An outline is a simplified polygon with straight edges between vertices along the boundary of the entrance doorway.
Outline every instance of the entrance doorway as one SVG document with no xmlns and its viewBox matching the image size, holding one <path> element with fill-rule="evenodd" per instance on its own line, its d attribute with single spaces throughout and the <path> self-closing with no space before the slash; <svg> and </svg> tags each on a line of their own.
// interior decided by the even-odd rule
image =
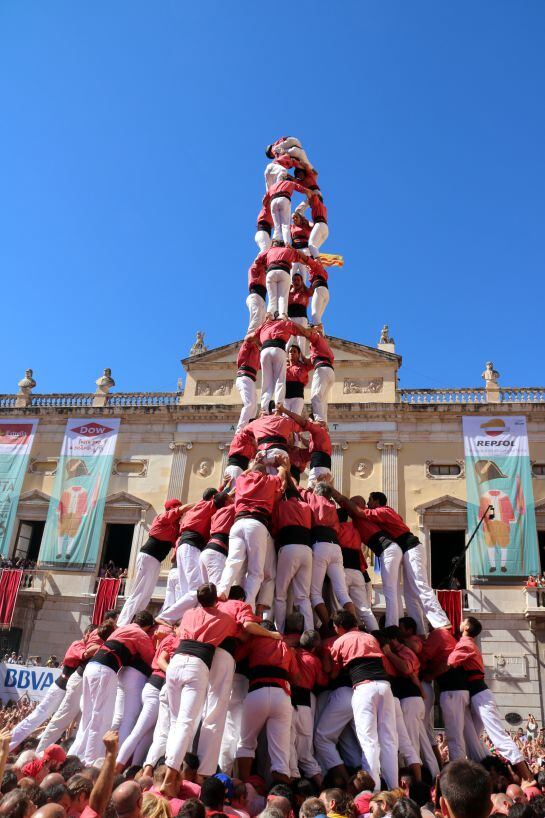
<svg viewBox="0 0 545 818">
<path fill-rule="evenodd" d="M 115 524 L 111 523 L 106 526 L 101 566 L 102 570 L 106 568 L 112 562 L 115 568 L 123 570 L 128 568 L 130 557 L 135 526 L 132 524 Z"/>
<path fill-rule="evenodd" d="M 453 559 L 460 555 L 465 546 L 465 530 L 430 530 L 431 559 L 431 579 L 433 588 L 443 587 L 452 569 Z M 456 587 L 463 590 L 467 589 L 466 578 L 465 557 L 458 566 L 454 575 Z"/>
<path fill-rule="evenodd" d="M 34 562 L 37 561 L 44 530 L 45 525 L 45 521 L 20 521 L 15 544 L 13 555 L 14 560 L 23 559 Z"/>
</svg>

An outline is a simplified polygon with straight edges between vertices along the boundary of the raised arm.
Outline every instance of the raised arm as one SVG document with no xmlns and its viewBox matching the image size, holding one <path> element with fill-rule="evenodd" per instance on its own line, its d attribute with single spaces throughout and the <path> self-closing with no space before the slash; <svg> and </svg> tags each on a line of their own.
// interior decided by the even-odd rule
<svg viewBox="0 0 545 818">
<path fill-rule="evenodd" d="M 283 414 L 289 417 L 299 424 L 304 429 L 306 425 L 306 419 L 300 415 L 287 409 L 283 404 L 279 404 L 276 408 L 276 414 Z"/>
<path fill-rule="evenodd" d="M 118 746 L 119 733 L 111 730 L 104 735 L 103 740 L 105 747 L 105 755 L 101 770 L 90 794 L 89 803 L 89 807 L 96 812 L 99 816 L 103 816 L 111 796 L 113 785 Z"/>
<path fill-rule="evenodd" d="M 343 495 L 337 490 L 331 486 L 331 496 L 340 507 L 346 510 L 351 517 L 360 517 L 364 516 L 364 509 L 363 509 L 351 500 Z"/>
</svg>

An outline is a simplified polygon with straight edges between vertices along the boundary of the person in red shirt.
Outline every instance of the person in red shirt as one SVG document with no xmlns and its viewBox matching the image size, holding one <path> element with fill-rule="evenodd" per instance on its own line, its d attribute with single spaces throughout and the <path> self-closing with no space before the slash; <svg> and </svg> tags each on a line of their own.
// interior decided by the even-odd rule
<svg viewBox="0 0 545 818">
<path fill-rule="evenodd" d="M 233 499 L 229 496 L 224 506 L 216 511 L 211 519 L 210 537 L 207 544 L 200 555 L 201 572 L 204 582 L 211 582 L 217 585 L 220 581 L 222 572 L 226 561 L 228 552 L 229 534 L 235 519 L 235 507 Z"/>
<path fill-rule="evenodd" d="M 266 198 L 270 203 L 271 214 L 274 226 L 272 235 L 273 241 L 273 245 L 275 240 L 282 241 L 285 245 L 289 245 L 291 238 L 290 231 L 291 209 L 291 198 L 294 192 L 300 193 L 306 197 L 310 197 L 313 193 L 309 189 L 304 187 L 286 174 L 284 178 L 271 185 L 267 191 Z"/>
<path fill-rule="evenodd" d="M 299 645 L 295 650 L 295 662 L 296 668 L 292 674 L 291 699 L 292 703 L 291 744 L 290 765 L 292 778 L 299 778 L 301 771 L 305 777 L 312 779 L 317 786 L 321 787 L 323 783 L 322 770 L 315 758 L 313 744 L 315 700 L 313 689 L 319 686 L 323 688 L 328 682 L 328 677 L 324 671 L 318 655 L 321 645 L 320 633 L 312 629 L 306 629 L 300 638 Z"/>
<path fill-rule="evenodd" d="M 148 538 L 140 550 L 136 563 L 135 575 L 130 585 L 131 590 L 129 595 L 126 599 L 118 618 L 118 626 L 129 624 L 135 613 L 140 610 L 144 610 L 150 601 L 158 580 L 161 568 L 161 564 L 174 546 L 178 537 L 180 521 L 185 512 L 192 508 L 192 505 L 182 505 L 178 499 L 170 499 L 165 502 L 165 511 L 154 518 L 151 525 Z"/>
<path fill-rule="evenodd" d="M 235 667 L 234 653 L 239 642 L 234 638 L 228 638 L 217 646 L 210 670 L 209 685 L 203 719 L 201 723 L 198 745 L 196 753 L 199 758 L 198 774 L 204 778 L 216 773 L 229 702 L 228 692 L 232 689 Z M 245 601 L 245 591 L 239 586 L 232 586 L 228 600 L 217 603 L 218 610 L 231 616 L 242 630 L 240 636 L 246 639 L 250 636 L 258 636 L 271 639 L 280 639 L 280 634 L 271 632 L 261 626 L 251 608 Z"/>
<path fill-rule="evenodd" d="M 310 458 L 309 487 L 311 488 L 321 481 L 328 483 L 332 482 L 331 464 L 332 446 L 327 423 L 322 421 L 313 421 L 300 415 L 286 407 L 281 405 L 277 409 L 278 413 L 285 414 L 301 426 L 304 431 L 310 433 L 310 442 L 309 446 Z"/>
<path fill-rule="evenodd" d="M 270 202 L 265 197 L 262 203 L 262 207 L 257 217 L 256 232 L 254 239 L 260 252 L 266 251 L 270 247 L 271 241 L 271 236 L 273 223 L 270 211 Z"/>
<path fill-rule="evenodd" d="M 309 373 L 312 369 L 311 362 L 303 357 L 300 345 L 294 344 L 288 349 L 288 362 L 286 370 L 286 387 L 284 403 L 285 407 L 297 416 L 301 416 L 304 406 L 304 391 L 309 379 Z"/>
<path fill-rule="evenodd" d="M 252 433 L 257 443 L 257 453 L 256 460 L 265 464 L 272 473 L 274 462 L 279 461 L 288 468 L 290 447 L 294 444 L 294 435 L 301 431 L 301 427 L 288 417 L 275 412 L 269 415 L 263 414 L 247 427 L 248 431 Z"/>
<path fill-rule="evenodd" d="M 264 322 L 266 315 L 266 267 L 263 261 L 263 257 L 270 245 L 269 239 L 269 246 L 258 255 L 250 267 L 248 273 L 248 289 L 249 293 L 246 300 L 246 304 L 249 312 L 249 324 L 247 330 L 247 334 L 253 333 Z"/>
<path fill-rule="evenodd" d="M 371 608 L 371 601 L 370 596 L 371 584 L 367 571 L 367 564 L 363 554 L 361 537 L 353 522 L 348 517 L 348 512 L 340 507 L 337 511 L 339 522 L 339 544 L 341 548 L 347 591 L 355 607 L 358 620 L 370 632 L 378 629 L 378 624 Z"/>
<path fill-rule="evenodd" d="M 310 358 L 314 371 L 311 387 L 311 408 L 315 420 L 327 422 L 328 407 L 331 390 L 335 381 L 335 377 L 333 365 L 334 355 L 321 330 L 313 329 L 308 336 L 310 343 Z"/>
<path fill-rule="evenodd" d="M 313 292 L 312 288 L 306 286 L 302 272 L 295 268 L 303 266 L 298 264 L 292 266 L 291 286 L 289 291 L 288 300 L 288 318 L 297 324 L 307 329 L 309 325 L 307 313 L 307 307 Z M 308 341 L 305 336 L 301 335 L 288 341 L 288 351 L 296 343 L 304 356 L 308 356 Z"/>
<path fill-rule="evenodd" d="M 329 613 L 323 597 L 323 585 L 326 573 L 330 579 L 334 595 L 341 606 L 355 615 L 355 607 L 348 594 L 342 561 L 342 553 L 338 542 L 339 524 L 336 505 L 332 500 L 330 485 L 320 481 L 313 489 L 299 489 L 301 496 L 310 506 L 312 515 L 311 539 L 312 543 L 313 561 L 310 595 L 311 603 L 324 627 L 329 623 Z"/>
<path fill-rule="evenodd" d="M 321 193 L 314 191 L 309 198 L 313 224 L 309 240 L 309 249 L 311 254 L 315 259 L 319 254 L 319 249 L 329 236 L 328 219 L 327 211 Z"/>
<path fill-rule="evenodd" d="M 251 335 L 242 342 L 237 359 L 237 374 L 235 384 L 243 404 L 236 430 L 238 432 L 242 430 L 246 424 L 256 417 L 257 411 L 257 397 L 256 382 L 257 374 L 260 368 L 260 349 L 259 342 L 255 335 Z"/>
<path fill-rule="evenodd" d="M 235 434 L 231 442 L 228 453 L 227 464 L 224 473 L 224 479 L 229 480 L 229 485 L 232 485 L 238 476 L 247 469 L 250 461 L 254 459 L 257 449 L 256 440 L 250 428 L 246 427 Z"/>
<path fill-rule="evenodd" d="M 271 775 L 274 780 L 288 783 L 290 776 L 291 692 L 289 681 L 292 673 L 296 671 L 295 657 L 293 649 L 287 646 L 283 639 L 277 641 L 254 636 L 246 645 L 249 671 L 249 691 L 243 703 L 241 733 L 237 751 L 238 775 L 243 781 L 247 781 L 250 776 L 259 734 L 265 726 L 267 734 L 267 743 L 271 764 Z M 266 621 L 261 624 L 271 630 L 275 630 L 273 624 Z"/>
<path fill-rule="evenodd" d="M 230 588 L 235 584 L 242 584 L 246 593 L 246 601 L 253 609 L 262 585 L 266 579 L 266 592 L 272 598 L 274 594 L 274 576 L 265 576 L 265 569 L 268 553 L 274 554 L 274 550 L 268 529 L 276 502 L 286 489 L 286 470 L 284 466 L 278 466 L 278 475 L 268 475 L 264 465 L 252 462 L 249 469 L 237 479 L 235 486 L 235 521 L 230 531 L 228 555 L 218 588 L 218 595 L 223 599 L 227 598 Z M 238 582 L 246 564 L 246 573 L 242 583 Z"/>
<path fill-rule="evenodd" d="M 328 280 L 328 273 L 319 260 L 310 258 L 308 262 L 309 270 L 309 285 L 312 289 L 311 316 L 311 323 L 316 327 L 322 327 L 323 323 L 322 318 L 330 298 Z"/>
<path fill-rule="evenodd" d="M 153 616 L 147 611 L 141 611 L 136 613 L 131 624 L 118 627 L 104 643 L 85 668 L 83 679 L 82 704 L 82 715 L 75 742 L 78 742 L 80 760 L 87 765 L 93 764 L 102 754 L 102 736 L 111 725 L 113 720 L 118 679 L 118 672 L 138 660 L 141 666 L 147 668 L 151 673 L 151 664 L 156 650 L 150 635 L 154 628 Z"/>
<path fill-rule="evenodd" d="M 404 593 L 407 614 L 413 618 L 417 623 L 419 633 L 425 633 L 423 611 L 433 628 L 450 628 L 451 624 L 428 581 L 426 551 L 424 545 L 413 535 L 401 516 L 387 505 L 387 497 L 381 492 L 371 492 L 368 501 L 368 508 L 363 512 L 365 516 L 378 524 L 400 547 L 403 553 Z"/>
<path fill-rule="evenodd" d="M 172 719 L 166 745 L 165 762 L 168 770 L 160 790 L 163 795 L 176 797 L 180 768 L 194 734 L 197 721 L 204 708 L 209 682 L 210 670 L 216 649 L 225 639 L 238 636 L 242 630 L 233 617 L 218 608 L 216 588 L 212 583 L 197 588 L 197 607 L 186 611 L 179 626 L 179 642 L 166 671 L 166 687 Z"/>
<path fill-rule="evenodd" d="M 470 698 L 470 708 L 478 735 L 485 731 L 498 753 L 509 761 L 521 778 L 527 781 L 533 780 L 533 776 L 522 753 L 506 731 L 493 694 L 484 681 L 484 665 L 481 653 L 475 641 L 482 631 L 482 626 L 479 620 L 470 616 L 462 621 L 460 628 L 461 636 L 455 648 L 448 657 L 447 664 L 449 668 L 462 668 L 466 673 Z"/>
<path fill-rule="evenodd" d="M 169 664 L 178 646 L 179 640 L 179 626 L 160 642 L 155 661 L 159 669 L 153 674 L 163 679 L 159 692 L 157 714 L 152 733 L 152 739 L 143 763 L 143 774 L 153 777 L 155 768 L 159 759 L 164 755 L 171 722 L 171 716 L 166 685 L 166 672 Z"/>
<path fill-rule="evenodd" d="M 273 317 L 278 311 L 281 317 L 287 317 L 291 267 L 293 263 L 306 261 L 308 257 L 288 245 L 286 247 L 281 240 L 274 239 L 269 249 L 256 257 L 249 272 L 250 280 L 264 281 L 269 300 L 267 313 Z"/>
<path fill-rule="evenodd" d="M 196 604 L 196 590 L 202 582 L 202 575 L 200 563 L 200 555 L 209 540 L 212 517 L 217 510 L 225 505 L 228 496 L 225 491 L 219 491 L 214 488 L 209 488 L 204 491 L 202 500 L 197 503 L 185 514 L 180 526 L 180 535 L 177 545 L 176 557 L 179 577 L 180 596 L 173 605 L 163 610 L 156 620 L 159 624 L 172 625 L 179 621 L 185 612 Z"/>
<path fill-rule="evenodd" d="M 285 494 L 277 503 L 273 517 L 277 560 L 274 611 L 275 625 L 280 632 L 284 632 L 286 618 L 288 591 L 291 586 L 293 597 L 293 603 L 304 617 L 305 629 L 312 629 L 314 625 L 310 595 L 312 571 L 312 559 L 311 536 L 312 515 L 310 507 L 301 496 L 290 475 L 288 475 Z"/>
<path fill-rule="evenodd" d="M 264 172 L 266 192 L 274 185 L 285 179 L 291 179 L 287 171 L 299 165 L 298 161 L 287 153 L 281 156 L 275 157 L 266 167 Z"/>
<path fill-rule="evenodd" d="M 286 344 L 291 336 L 296 336 L 304 330 L 289 320 L 268 317 L 255 334 L 261 346 L 261 362 L 262 374 L 261 397 L 261 408 L 263 412 L 270 413 L 273 399 L 276 404 L 283 403 L 285 397 L 286 383 Z"/>
<path fill-rule="evenodd" d="M 307 154 L 302 147 L 301 141 L 296 138 L 291 136 L 282 136 L 273 143 L 267 146 L 265 152 L 266 156 L 272 159 L 287 154 L 299 161 L 303 165 L 311 167 Z"/>
<path fill-rule="evenodd" d="M 347 668 L 353 685 L 352 705 L 357 736 L 375 782 L 376 791 L 380 788 L 380 776 L 384 778 L 390 790 L 398 786 L 398 743 L 394 700 L 388 677 L 391 671 L 391 666 L 382 651 L 376 637 L 358 630 L 355 616 L 347 611 L 339 611 L 332 617 L 335 630 L 338 637 L 331 649 L 331 655 L 338 671 L 342 668 Z"/>
</svg>

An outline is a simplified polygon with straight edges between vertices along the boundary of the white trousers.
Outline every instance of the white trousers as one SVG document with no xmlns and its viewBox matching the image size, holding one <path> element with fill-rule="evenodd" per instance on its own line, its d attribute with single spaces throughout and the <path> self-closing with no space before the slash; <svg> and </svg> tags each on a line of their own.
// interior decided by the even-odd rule
<svg viewBox="0 0 545 818">
<path fill-rule="evenodd" d="M 177 567 L 175 566 L 170 569 L 167 578 L 164 603 L 158 616 L 162 616 L 163 611 L 169 608 L 181 595 L 179 583 L 179 576 Z"/>
<path fill-rule="evenodd" d="M 230 694 L 226 719 L 221 745 L 219 764 L 220 769 L 228 775 L 232 775 L 234 761 L 236 757 L 236 751 L 240 737 L 243 703 L 248 692 L 248 679 L 241 674 L 235 673 Z"/>
<path fill-rule="evenodd" d="M 332 475 L 331 471 L 328 467 L 318 466 L 314 466 L 309 470 L 308 485 L 309 488 L 313 488 L 316 484 L 316 483 L 321 481 L 332 482 Z"/>
<path fill-rule="evenodd" d="M 382 553 L 380 557 L 381 567 L 381 576 L 383 593 L 385 598 L 386 618 L 386 627 L 393 625 L 398 626 L 400 617 L 399 589 L 400 575 L 400 568 L 402 563 L 403 555 L 401 549 L 396 543 L 391 543 Z"/>
<path fill-rule="evenodd" d="M 296 397 L 292 398 L 284 398 L 284 406 L 290 411 L 300 415 L 302 414 L 304 407 L 304 397 Z"/>
<path fill-rule="evenodd" d="M 134 727 L 141 709 L 142 693 L 147 677 L 137 669 L 130 667 L 123 667 L 117 675 L 117 688 L 112 725 L 112 729 L 119 731 L 120 746 L 130 734 Z"/>
<path fill-rule="evenodd" d="M 255 234 L 254 239 L 257 245 L 260 252 L 263 252 L 270 248 L 271 242 L 271 237 L 267 230 L 257 230 Z"/>
<path fill-rule="evenodd" d="M 271 611 L 269 618 L 272 622 L 273 616 L 272 609 L 274 601 L 277 562 L 275 549 L 273 540 L 268 531 L 265 559 L 263 570 L 263 579 L 255 601 L 259 605 L 263 605 Z"/>
<path fill-rule="evenodd" d="M 290 698 L 282 688 L 264 687 L 248 693 L 243 705 L 241 735 L 237 752 L 237 757 L 249 758 L 254 757 L 260 731 L 265 726 L 272 771 L 289 776 L 291 770 L 289 765 L 292 705 Z"/>
<path fill-rule="evenodd" d="M 286 246 L 291 245 L 291 234 L 290 230 L 291 210 L 291 202 L 289 198 L 284 196 L 280 196 L 271 201 L 271 216 L 273 220 L 274 227 L 272 235 L 272 240 L 282 240 Z"/>
<path fill-rule="evenodd" d="M 314 325 L 321 324 L 324 312 L 329 302 L 330 296 L 328 287 L 318 286 L 314 292 L 311 301 L 311 323 Z"/>
<path fill-rule="evenodd" d="M 217 587 L 221 580 L 222 573 L 226 563 L 227 557 L 220 553 L 211 549 L 206 548 L 201 552 L 200 559 L 201 570 L 204 583 L 214 583 Z"/>
<path fill-rule="evenodd" d="M 351 601 L 347 588 L 343 565 L 341 548 L 338 544 L 327 542 L 317 542 L 312 545 L 313 559 L 310 595 L 311 603 L 313 607 L 324 602 L 323 593 L 323 584 L 326 573 L 330 579 L 333 592 L 340 605 L 344 606 Z"/>
<path fill-rule="evenodd" d="M 239 476 L 243 473 L 243 469 L 240 467 L 233 464 L 227 466 L 224 472 L 224 476 L 234 483 Z"/>
<path fill-rule="evenodd" d="M 401 706 L 404 717 L 406 728 L 412 743 L 419 753 L 422 760 L 426 765 L 434 778 L 439 774 L 439 767 L 430 742 L 425 725 L 425 707 L 423 699 L 418 696 L 413 696 L 401 699 Z"/>
<path fill-rule="evenodd" d="M 53 683 L 44 697 L 30 714 L 13 728 L 9 746 L 10 752 L 14 749 L 55 712 L 61 703 L 65 695 L 65 690 L 60 688 L 57 684 Z"/>
<path fill-rule="evenodd" d="M 356 613 L 361 623 L 363 623 L 369 632 L 378 629 L 378 623 L 371 609 L 367 586 L 371 586 L 371 583 L 366 583 L 362 572 L 356 569 L 349 568 L 345 568 L 345 576 L 348 595 L 354 604 L 356 609 Z"/>
<path fill-rule="evenodd" d="M 289 273 L 282 269 L 275 268 L 269 271 L 266 276 L 266 285 L 268 297 L 268 312 L 274 315 L 277 311 L 281 315 L 287 315 L 289 292 L 291 281 Z"/>
<path fill-rule="evenodd" d="M 277 557 L 276 580 L 276 589 L 274 605 L 274 619 L 278 631 L 283 634 L 286 618 L 288 590 L 291 584 L 294 607 L 295 605 L 303 615 L 305 630 L 313 629 L 314 623 L 312 608 L 310 601 L 310 590 L 312 574 L 312 551 L 307 544 L 287 544 L 280 548 Z"/>
<path fill-rule="evenodd" d="M 146 751 L 151 742 L 159 711 L 159 700 L 160 690 L 151 684 L 146 683 L 143 688 L 141 694 L 141 706 L 138 717 L 131 732 L 123 742 L 120 747 L 117 758 L 117 761 L 122 764 L 127 764 L 132 758 L 133 764 L 142 762 L 145 752 L 138 761 L 135 760 L 136 751 L 143 741 L 147 740 Z"/>
<path fill-rule="evenodd" d="M 342 764 L 343 760 L 337 748 L 342 731 L 353 721 L 352 697 L 353 693 L 352 688 L 344 686 L 330 692 L 327 702 L 318 719 L 315 727 L 314 742 L 316 757 L 324 772 Z"/>
<path fill-rule="evenodd" d="M 145 553 L 139 552 L 137 557 L 135 575 L 131 583 L 131 590 L 129 595 L 125 601 L 117 621 L 117 626 L 120 627 L 131 623 L 133 617 L 138 611 L 145 610 L 151 599 L 159 577 L 161 567 L 161 563 L 154 557 Z"/>
<path fill-rule="evenodd" d="M 500 755 L 507 759 L 512 764 L 516 764 L 525 760 L 523 755 L 505 729 L 493 694 L 488 688 L 470 697 L 470 707 L 477 733 L 480 735 L 484 730 Z"/>
<path fill-rule="evenodd" d="M 321 773 L 321 768 L 314 756 L 313 741 L 314 720 L 312 707 L 301 705 L 292 708 L 290 766 L 291 777 L 299 777 L 299 768 L 308 779 Z"/>
<path fill-rule="evenodd" d="M 300 347 L 302 355 L 308 358 L 309 343 L 308 339 L 302 335 L 297 337 L 292 336 L 287 343 L 287 351 L 292 345 L 296 344 Z M 290 319 L 296 324 L 303 327 L 308 328 L 309 324 L 308 318 L 303 316 L 299 317 L 297 316 Z"/>
<path fill-rule="evenodd" d="M 198 657 L 181 654 L 175 654 L 167 667 L 166 684 L 169 706 L 171 713 L 171 723 L 166 744 L 165 762 L 169 768 L 180 770 L 186 753 L 189 749 L 205 704 L 209 678 L 209 670 L 206 664 Z"/>
<path fill-rule="evenodd" d="M 209 678 L 209 685 L 201 728 L 199 737 L 197 753 L 200 761 L 198 773 L 207 777 L 213 775 L 217 769 L 229 703 L 228 694 L 232 687 L 235 668 L 234 658 L 226 651 L 221 648 L 217 648 L 214 655 Z"/>
<path fill-rule="evenodd" d="M 246 594 L 246 601 L 251 607 L 255 606 L 256 598 L 264 578 L 264 569 L 267 552 L 269 534 L 266 527 L 260 521 L 250 518 L 242 518 L 235 521 L 231 529 L 229 537 L 229 552 L 218 589 L 218 593 L 228 595 L 230 588 L 235 584 L 239 584 L 246 564 L 246 575 L 242 583 Z"/>
<path fill-rule="evenodd" d="M 200 567 L 200 549 L 186 542 L 179 545 L 177 550 L 176 557 L 180 595 L 176 602 L 162 612 L 161 618 L 172 624 L 180 620 L 186 611 L 196 606 L 197 602 L 196 593 L 198 588 L 202 583 L 202 575 Z"/>
<path fill-rule="evenodd" d="M 249 324 L 247 330 L 247 334 L 252 333 L 264 322 L 266 313 L 265 299 L 257 293 L 250 292 L 245 301 L 249 311 Z"/>
<path fill-rule="evenodd" d="M 36 751 L 40 755 L 50 745 L 58 742 L 61 736 L 79 714 L 80 710 L 80 703 L 83 680 L 83 676 L 75 671 L 68 680 L 65 694 L 60 704 L 53 715 L 41 736 Z"/>
<path fill-rule="evenodd" d="M 435 628 L 450 626 L 448 618 L 440 604 L 435 593 L 428 583 L 426 552 L 424 545 L 420 543 L 417 547 L 409 549 L 403 556 L 404 591 L 407 614 L 415 619 L 418 633 L 425 634 L 425 629 L 422 614 L 422 608 L 431 625 Z"/>
<path fill-rule="evenodd" d="M 431 682 L 421 681 L 421 684 L 424 696 L 425 714 L 425 727 L 432 747 L 437 746 L 437 740 L 434 729 L 434 710 L 435 696 L 433 684 Z"/>
<path fill-rule="evenodd" d="M 275 155 L 286 153 L 299 160 L 303 164 L 310 165 L 307 154 L 302 147 L 300 142 L 297 138 L 289 137 L 282 141 L 274 150 Z"/>
<path fill-rule="evenodd" d="M 413 744 L 408 733 L 400 701 L 397 697 L 394 697 L 394 701 L 396 716 L 396 727 L 398 738 L 399 754 L 403 757 L 405 765 L 421 764 L 420 754 Z"/>
<path fill-rule="evenodd" d="M 327 224 L 323 222 L 319 222 L 314 224 L 309 237 L 308 244 L 310 252 L 313 257 L 317 257 L 319 254 L 319 249 L 329 236 L 329 229 Z"/>
<path fill-rule="evenodd" d="M 171 722 L 170 710 L 168 700 L 168 695 L 166 682 L 159 694 L 159 703 L 157 720 L 153 732 L 152 742 L 144 762 L 144 766 L 150 765 L 155 767 L 159 759 L 164 755 Z"/>
<path fill-rule="evenodd" d="M 262 384 L 261 389 L 261 409 L 268 411 L 270 401 L 274 399 L 276 405 L 284 402 L 285 394 L 286 364 L 286 354 L 283 349 L 276 347 L 267 347 L 261 351 Z"/>
<path fill-rule="evenodd" d="M 469 719 L 472 727 L 474 727 L 469 706 L 469 692 L 465 690 L 441 691 L 439 700 L 445 727 L 445 737 L 449 750 L 449 760 L 454 761 L 467 756 L 479 760 L 485 756 L 484 751 L 476 758 L 470 755 L 470 751 L 466 744 L 465 733 L 465 726 Z"/>
<path fill-rule="evenodd" d="M 383 681 L 370 681 L 357 685 L 354 689 L 352 700 L 356 733 L 369 767 L 369 771 L 374 779 L 376 792 L 380 789 L 380 775 L 385 779 L 389 790 L 398 786 L 398 743 L 394 699 L 389 682 Z"/>
<path fill-rule="evenodd" d="M 328 404 L 331 390 L 335 381 L 335 377 L 334 370 L 328 366 L 322 366 L 314 369 L 311 385 L 311 405 L 313 414 L 315 420 L 327 421 Z"/>
<path fill-rule="evenodd" d="M 111 728 L 115 704 L 117 685 L 117 674 L 111 669 L 97 662 L 90 661 L 85 669 L 83 678 L 81 706 L 83 711 L 75 742 L 80 749 L 78 755 L 81 760 L 87 767 L 104 756 L 104 747 L 102 739 L 106 731 Z"/>
<path fill-rule="evenodd" d="M 245 376 L 240 376 L 236 378 L 235 384 L 240 396 L 243 405 L 236 430 L 238 432 L 251 420 L 256 417 L 257 411 L 257 394 L 256 383 L 252 378 Z"/>
</svg>

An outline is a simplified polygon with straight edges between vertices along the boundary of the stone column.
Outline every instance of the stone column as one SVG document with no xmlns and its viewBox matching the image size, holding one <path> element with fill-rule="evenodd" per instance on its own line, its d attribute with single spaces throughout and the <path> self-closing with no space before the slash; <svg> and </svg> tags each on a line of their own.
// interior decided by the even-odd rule
<svg viewBox="0 0 545 818">
<path fill-rule="evenodd" d="M 128 569 L 128 577 L 133 578 L 135 573 L 136 565 L 136 560 L 140 549 L 147 539 L 148 533 L 148 527 L 146 524 L 146 509 L 141 510 L 140 520 L 135 525 L 131 547 L 131 551 Z M 124 595 L 127 596 L 127 590 Z"/>
<path fill-rule="evenodd" d="M 342 443 L 333 444 L 332 449 L 332 464 L 331 468 L 333 479 L 333 484 L 336 489 L 342 493 L 343 493 L 343 453 L 348 447 L 347 442 L 340 442 Z"/>
<path fill-rule="evenodd" d="M 226 466 L 227 468 L 228 455 L 230 444 L 229 442 L 219 442 L 218 447 L 222 453 L 221 470 L 221 480 L 225 472 Z"/>
<path fill-rule="evenodd" d="M 167 492 L 167 499 L 176 498 L 182 500 L 182 496 L 187 460 L 187 452 L 191 449 L 193 444 L 190 442 L 176 443 L 178 442 L 170 442 L 169 447 L 173 452 L 171 470 Z"/>
<path fill-rule="evenodd" d="M 396 440 L 382 440 L 377 443 L 377 448 L 381 451 L 382 471 L 382 490 L 388 500 L 388 505 L 397 511 L 398 505 L 398 451 L 401 447 L 401 443 Z"/>
</svg>

